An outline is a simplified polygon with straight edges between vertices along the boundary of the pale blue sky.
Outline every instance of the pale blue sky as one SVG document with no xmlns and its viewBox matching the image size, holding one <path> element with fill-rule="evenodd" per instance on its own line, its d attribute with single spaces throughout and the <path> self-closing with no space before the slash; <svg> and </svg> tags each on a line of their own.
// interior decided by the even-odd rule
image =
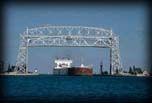
<svg viewBox="0 0 152 103">
<path fill-rule="evenodd" d="M 18 51 L 19 43 L 19 34 L 25 31 L 27 26 L 30 28 L 46 24 L 55 25 L 64 25 L 68 26 L 72 25 L 81 26 L 89 26 L 107 29 L 113 28 L 112 29 L 120 38 L 120 50 L 121 58 L 123 66 L 126 71 L 130 66 L 135 65 L 139 67 L 147 68 L 146 56 L 147 56 L 146 46 L 147 46 L 146 42 L 147 38 L 147 23 L 148 19 L 147 15 L 148 11 L 146 5 L 142 4 L 136 5 L 97 5 L 93 4 L 93 5 L 89 4 L 77 5 L 36 5 L 17 5 L 9 4 L 5 6 L 5 32 L 6 38 L 5 42 L 6 50 L 6 57 L 5 62 L 15 65 Z M 73 65 L 80 65 L 81 60 L 83 57 L 84 64 L 88 65 L 93 64 L 94 72 L 99 73 L 99 64 L 102 59 L 104 66 L 104 70 L 109 70 L 109 49 L 95 48 L 73 48 L 67 47 L 69 48 L 63 47 L 61 48 L 57 47 L 41 48 L 35 47 L 29 49 L 29 69 L 32 70 L 37 67 L 41 73 L 45 73 L 49 72 L 52 73 L 53 61 L 56 56 L 65 56 L 70 55 L 74 61 Z"/>
</svg>

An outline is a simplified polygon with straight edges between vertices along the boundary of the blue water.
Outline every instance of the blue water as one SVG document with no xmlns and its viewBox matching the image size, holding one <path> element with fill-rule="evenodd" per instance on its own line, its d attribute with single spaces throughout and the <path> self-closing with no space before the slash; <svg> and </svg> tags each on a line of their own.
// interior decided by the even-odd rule
<svg viewBox="0 0 152 103">
<path fill-rule="evenodd" d="M 150 83 L 152 79 L 151 77 L 133 77 L 113 76 L 56 76 L 44 75 L 40 75 L 38 76 L 4 76 L 0 79 L 4 81 L 4 89 L 3 87 L 4 93 L 4 97 L 11 100 L 46 100 L 55 101 L 53 100 L 62 101 L 80 101 L 78 100 L 85 101 L 105 101 L 109 100 L 118 101 L 132 101 L 149 100 L 152 96 L 150 93 L 151 90 Z"/>
</svg>

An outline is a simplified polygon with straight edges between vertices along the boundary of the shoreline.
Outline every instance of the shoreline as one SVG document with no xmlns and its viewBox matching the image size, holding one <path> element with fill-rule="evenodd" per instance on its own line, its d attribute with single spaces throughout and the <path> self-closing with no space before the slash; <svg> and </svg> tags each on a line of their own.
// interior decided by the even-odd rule
<svg viewBox="0 0 152 103">
<path fill-rule="evenodd" d="M 24 75 L 26 76 L 31 75 L 41 75 L 37 73 L 29 73 L 21 74 L 14 72 L 10 73 L 0 73 L 0 77 L 2 75 L 15 75 L 13 76 L 18 75 Z"/>
<path fill-rule="evenodd" d="M 71 76 L 67 75 L 57 75 L 49 74 L 45 74 L 31 73 L 22 74 L 12 73 L 0 73 L 0 76 L 35 76 L 44 75 L 57 76 L 70 76 L 68 77 L 73 76 L 89 76 L 87 75 L 69 75 Z M 152 77 L 152 76 L 146 76 L 142 75 L 144 76 L 130 75 L 101 75 L 95 74 L 88 77 L 96 76 L 100 76 L 104 77 L 105 76 L 111 76 L 116 77 L 120 76 L 125 77 Z"/>
</svg>

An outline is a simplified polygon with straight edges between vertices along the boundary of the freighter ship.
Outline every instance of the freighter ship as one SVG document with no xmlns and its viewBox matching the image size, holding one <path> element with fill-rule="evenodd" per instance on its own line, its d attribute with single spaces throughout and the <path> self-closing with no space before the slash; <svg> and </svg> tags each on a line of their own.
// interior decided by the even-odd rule
<svg viewBox="0 0 152 103">
<path fill-rule="evenodd" d="M 71 59 L 63 58 L 61 59 L 55 59 L 54 63 L 56 64 L 56 65 L 53 70 L 53 74 L 56 75 L 71 75 L 69 76 L 78 75 L 76 76 L 81 75 L 86 75 L 91 76 L 93 73 L 92 67 L 90 66 L 86 66 L 83 64 L 79 65 L 81 66 L 73 67 L 71 66 L 72 62 L 72 60 Z"/>
</svg>

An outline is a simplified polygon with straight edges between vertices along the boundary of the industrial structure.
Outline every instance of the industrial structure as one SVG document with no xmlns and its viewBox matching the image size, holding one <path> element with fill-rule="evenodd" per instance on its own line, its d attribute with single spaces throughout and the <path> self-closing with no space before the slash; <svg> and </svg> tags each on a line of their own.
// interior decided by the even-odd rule
<svg viewBox="0 0 152 103">
<path fill-rule="evenodd" d="M 102 76 L 103 72 L 103 62 L 101 60 L 100 67 L 100 73 Z"/>
<path fill-rule="evenodd" d="M 122 70 L 122 66 L 119 49 L 119 37 L 115 34 L 111 30 L 93 27 L 73 26 L 54 26 L 46 25 L 46 26 L 31 28 L 27 28 L 20 36 L 20 41 L 19 50 L 17 58 L 16 66 L 15 70 L 17 74 L 24 74 L 28 73 L 28 48 L 31 47 L 87 47 L 106 48 L 110 48 L 110 74 L 115 74 L 117 70 L 118 71 L 120 72 Z"/>
</svg>

